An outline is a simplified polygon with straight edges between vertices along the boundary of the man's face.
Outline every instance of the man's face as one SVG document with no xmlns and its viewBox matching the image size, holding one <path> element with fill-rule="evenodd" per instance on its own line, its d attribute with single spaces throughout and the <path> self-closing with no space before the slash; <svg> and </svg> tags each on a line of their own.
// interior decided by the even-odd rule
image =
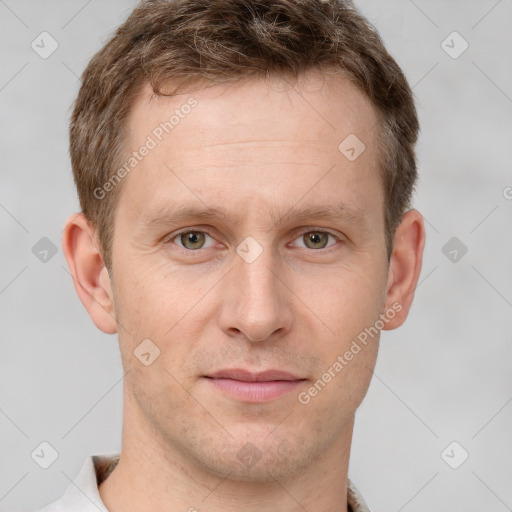
<svg viewBox="0 0 512 512">
<path fill-rule="evenodd" d="M 337 372 L 332 366 L 350 349 L 352 341 L 384 313 L 388 269 L 385 242 L 383 185 L 377 172 L 376 115 L 369 101 L 349 82 L 330 83 L 310 74 L 307 81 L 291 89 L 283 79 L 272 83 L 253 81 L 233 86 L 218 85 L 173 97 L 153 97 L 147 87 L 139 95 L 128 122 L 130 154 L 159 133 L 162 139 L 124 179 L 116 214 L 113 247 L 113 292 L 122 358 L 126 372 L 127 427 L 153 433 L 153 442 L 163 449 L 216 473 L 242 479 L 261 480 L 292 474 L 321 457 L 329 448 L 350 444 L 353 416 L 368 387 L 377 354 L 378 334 Z M 291 382 L 274 382 L 283 376 L 262 375 L 269 383 L 239 383 L 236 373 L 214 378 L 219 372 L 236 369 L 255 374 L 269 370 L 287 372 L 295 377 Z M 167 133 L 154 130 L 177 110 L 189 112 Z M 224 210 L 226 216 L 173 215 L 184 208 Z M 352 134 L 358 137 L 367 148 L 353 161 L 354 137 L 342 153 L 337 146 Z M 148 367 L 141 362 L 139 345 L 146 339 L 146 363 L 154 357 L 153 343 L 161 353 Z M 197 102 L 195 108 L 179 110 L 192 96 Z M 316 394 L 307 391 L 320 379 Z M 314 216 L 315 210 L 324 210 L 325 215 Z M 331 378 L 321 377 L 331 368 Z"/>
</svg>

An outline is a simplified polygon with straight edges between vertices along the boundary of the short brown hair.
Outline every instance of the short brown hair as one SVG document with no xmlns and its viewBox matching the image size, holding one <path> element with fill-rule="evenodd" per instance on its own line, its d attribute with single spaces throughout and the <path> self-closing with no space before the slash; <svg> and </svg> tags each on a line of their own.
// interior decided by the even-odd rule
<svg viewBox="0 0 512 512">
<path fill-rule="evenodd" d="M 270 75 L 296 78 L 312 69 L 331 69 L 350 80 L 371 100 L 379 116 L 379 140 L 381 148 L 379 171 L 383 178 L 385 197 L 384 211 L 388 258 L 391 253 L 394 232 L 409 205 L 417 175 L 414 148 L 419 128 L 412 92 L 400 68 L 386 50 L 376 30 L 348 0 L 146 0 L 141 2 L 105 45 L 92 59 L 82 75 L 82 85 L 74 105 L 70 126 L 70 153 L 73 172 L 82 211 L 97 231 L 105 265 L 110 269 L 114 214 L 120 185 L 100 199 L 95 191 L 111 179 L 123 157 L 123 142 L 126 138 L 126 121 L 135 97 L 145 83 L 149 82 L 156 94 L 175 94 L 194 84 L 231 82 Z M 162 90 L 171 83 L 176 86 L 171 92 Z"/>
</svg>

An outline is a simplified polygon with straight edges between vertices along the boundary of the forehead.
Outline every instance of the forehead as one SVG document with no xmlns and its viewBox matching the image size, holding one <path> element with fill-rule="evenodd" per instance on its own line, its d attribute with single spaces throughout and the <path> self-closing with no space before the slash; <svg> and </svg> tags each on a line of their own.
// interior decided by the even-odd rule
<svg viewBox="0 0 512 512">
<path fill-rule="evenodd" d="M 156 96 L 148 84 L 141 88 L 128 118 L 128 154 L 151 146 L 124 181 L 121 201 L 129 202 L 131 213 L 147 217 L 154 210 L 162 211 L 167 206 L 199 201 L 212 206 L 250 208 L 246 203 L 249 197 L 252 205 L 288 202 L 291 209 L 305 194 L 311 193 L 308 204 L 317 196 L 316 207 L 331 195 L 330 204 L 338 200 L 357 210 L 367 209 L 377 198 L 382 202 L 382 191 L 377 169 L 376 128 L 379 119 L 370 101 L 350 82 L 339 77 L 326 77 L 312 73 L 293 83 L 285 78 L 251 80 L 241 83 L 212 85 L 171 96 Z M 350 159 L 342 151 L 354 149 L 358 152 L 364 150 L 357 159 Z M 235 198 L 232 193 L 235 188 L 238 194 Z"/>
<path fill-rule="evenodd" d="M 215 84 L 202 82 L 188 91 L 172 96 L 156 95 L 148 83 L 143 84 L 136 97 L 128 119 L 128 125 L 131 143 L 156 128 L 152 122 L 164 123 L 171 120 L 172 137 L 179 137 L 185 130 L 184 125 L 191 125 L 200 130 L 194 134 L 204 140 L 180 140 L 184 149 L 194 148 L 198 143 L 210 140 L 218 143 L 223 141 L 232 142 L 233 136 L 251 135 L 255 129 L 263 127 L 266 133 L 277 141 L 285 126 L 287 134 L 299 140 L 314 142 L 319 135 L 331 132 L 340 135 L 349 130 L 367 139 L 371 134 L 365 133 L 377 123 L 376 111 L 371 102 L 355 85 L 339 74 L 324 75 L 317 71 L 310 71 L 295 81 L 285 76 L 280 77 L 251 79 L 233 83 Z M 193 98 L 198 104 L 190 109 L 187 105 Z M 182 123 L 183 119 L 191 117 L 187 123 Z"/>
</svg>

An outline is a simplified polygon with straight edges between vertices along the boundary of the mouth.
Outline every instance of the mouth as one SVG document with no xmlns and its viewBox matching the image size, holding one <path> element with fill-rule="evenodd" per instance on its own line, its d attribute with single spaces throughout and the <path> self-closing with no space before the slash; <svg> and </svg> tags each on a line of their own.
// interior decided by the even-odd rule
<svg viewBox="0 0 512 512">
<path fill-rule="evenodd" d="M 241 402 L 254 403 L 263 403 L 274 400 L 295 390 L 307 380 L 291 373 L 273 369 L 260 372 L 253 372 L 242 369 L 226 369 L 204 376 L 208 383 L 217 390 Z"/>
</svg>

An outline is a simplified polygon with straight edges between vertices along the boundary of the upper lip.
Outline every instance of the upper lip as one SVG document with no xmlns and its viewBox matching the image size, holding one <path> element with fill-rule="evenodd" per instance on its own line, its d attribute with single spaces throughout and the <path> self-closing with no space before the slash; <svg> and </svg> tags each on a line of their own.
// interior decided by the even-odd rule
<svg viewBox="0 0 512 512">
<path fill-rule="evenodd" d="M 291 373 L 284 371 L 272 369 L 259 372 L 252 372 L 248 370 L 240 369 L 224 369 L 208 375 L 205 377 L 214 378 L 221 378 L 249 382 L 281 381 L 304 380 L 300 377 L 296 376 Z"/>
</svg>

